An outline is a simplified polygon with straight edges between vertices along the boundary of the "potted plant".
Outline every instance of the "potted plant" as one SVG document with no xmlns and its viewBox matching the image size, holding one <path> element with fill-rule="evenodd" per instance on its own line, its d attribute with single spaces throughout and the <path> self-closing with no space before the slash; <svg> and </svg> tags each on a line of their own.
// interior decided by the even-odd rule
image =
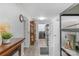
<svg viewBox="0 0 79 59">
<path fill-rule="evenodd" d="M 11 33 L 7 32 L 4 32 L 1 34 L 2 38 L 2 43 L 9 43 L 11 39 L 12 35 L 13 36 Z"/>
</svg>

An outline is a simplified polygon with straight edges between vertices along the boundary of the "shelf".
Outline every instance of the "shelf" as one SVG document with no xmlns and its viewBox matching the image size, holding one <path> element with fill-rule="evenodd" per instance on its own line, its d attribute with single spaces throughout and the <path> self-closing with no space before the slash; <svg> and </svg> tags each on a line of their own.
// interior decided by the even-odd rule
<svg viewBox="0 0 79 59">
<path fill-rule="evenodd" d="M 74 24 L 67 26 L 62 29 L 61 30 L 61 31 L 65 31 L 74 32 L 79 32 L 79 23 L 75 23 L 77 24 Z M 75 26 L 77 27 L 74 27 Z"/>
<path fill-rule="evenodd" d="M 63 52 L 64 52 L 69 56 L 79 56 L 79 53 L 77 51 L 64 48 L 63 46 L 62 48 L 61 48 Z"/>
<path fill-rule="evenodd" d="M 72 32 L 79 32 L 79 28 L 74 28 L 76 29 L 61 29 L 61 31 Z"/>
</svg>

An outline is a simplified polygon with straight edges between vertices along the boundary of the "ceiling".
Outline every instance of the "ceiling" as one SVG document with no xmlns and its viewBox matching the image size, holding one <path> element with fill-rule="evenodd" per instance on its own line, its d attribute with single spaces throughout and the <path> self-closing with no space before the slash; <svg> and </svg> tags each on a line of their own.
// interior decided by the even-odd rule
<svg viewBox="0 0 79 59">
<path fill-rule="evenodd" d="M 20 6 L 18 7 L 22 7 L 20 8 L 25 11 L 25 15 L 29 17 L 38 17 L 43 16 L 49 18 L 47 17 L 53 18 L 66 9 L 73 4 L 69 3 L 20 3 L 16 5 Z"/>
<path fill-rule="evenodd" d="M 77 3 L 74 4 L 69 8 L 62 13 L 63 14 L 79 14 L 79 4 Z"/>
</svg>

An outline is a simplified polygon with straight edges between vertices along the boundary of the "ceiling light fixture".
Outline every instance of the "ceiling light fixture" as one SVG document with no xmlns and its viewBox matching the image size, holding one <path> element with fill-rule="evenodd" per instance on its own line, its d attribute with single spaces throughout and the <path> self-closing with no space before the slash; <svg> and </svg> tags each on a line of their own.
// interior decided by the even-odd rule
<svg viewBox="0 0 79 59">
<path fill-rule="evenodd" d="M 39 20 L 45 20 L 47 18 L 45 17 L 38 17 Z"/>
</svg>

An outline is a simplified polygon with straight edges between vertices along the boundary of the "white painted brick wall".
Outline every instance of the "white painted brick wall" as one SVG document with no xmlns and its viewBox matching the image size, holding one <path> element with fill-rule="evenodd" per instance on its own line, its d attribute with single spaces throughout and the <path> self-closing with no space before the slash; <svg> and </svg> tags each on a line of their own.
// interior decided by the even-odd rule
<svg viewBox="0 0 79 59">
<path fill-rule="evenodd" d="M 60 54 L 60 29 L 59 25 L 60 27 L 59 22 L 59 17 L 54 18 L 56 19 L 52 19 L 51 25 L 50 28 L 50 33 L 49 37 L 50 35 L 49 46 L 49 52 L 51 56 L 59 56 Z"/>
</svg>

